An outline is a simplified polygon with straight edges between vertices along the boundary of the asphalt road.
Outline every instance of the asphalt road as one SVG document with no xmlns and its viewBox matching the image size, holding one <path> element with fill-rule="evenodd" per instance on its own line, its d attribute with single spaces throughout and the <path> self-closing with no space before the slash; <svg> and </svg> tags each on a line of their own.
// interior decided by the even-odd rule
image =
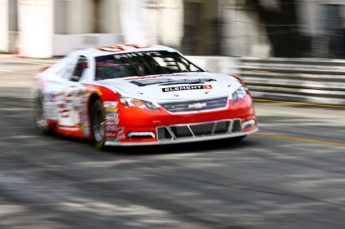
<svg viewBox="0 0 345 229">
<path fill-rule="evenodd" d="M 343 229 L 345 225 L 345 125 L 344 109 L 338 109 L 296 106 L 277 103 L 256 103 L 256 111 L 261 131 L 237 144 L 226 140 L 168 146 L 142 147 L 116 147 L 107 152 L 97 151 L 89 142 L 55 136 L 43 136 L 36 133 L 33 126 L 29 100 L 25 94 L 26 86 L 15 87 L 11 84 L 7 86 L 14 93 L 9 97 L 5 84 L 0 84 L 1 93 L 0 98 L 0 229 L 37 229 L 140 228 L 151 228 L 262 229 L 272 228 L 277 229 L 320 229 Z M 20 76 L 19 69 L 23 70 L 29 86 L 31 72 L 36 70 L 20 64 L 13 70 L 7 65 L 3 65 L 2 70 L 13 71 L 13 76 Z M 0 80 L 10 76 L 2 74 Z"/>
</svg>

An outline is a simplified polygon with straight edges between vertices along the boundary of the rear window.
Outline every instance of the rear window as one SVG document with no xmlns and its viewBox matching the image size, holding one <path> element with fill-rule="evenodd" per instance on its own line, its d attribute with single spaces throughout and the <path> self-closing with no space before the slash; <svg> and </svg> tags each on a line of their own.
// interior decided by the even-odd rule
<svg viewBox="0 0 345 229">
<path fill-rule="evenodd" d="M 161 51 L 150 51 L 146 52 L 140 52 L 126 53 L 96 57 L 96 69 L 95 80 L 102 80 L 116 78 L 120 78 L 132 76 L 143 76 L 147 75 L 168 74 L 184 72 L 204 72 L 203 70 L 186 59 L 179 54 L 175 52 Z"/>
</svg>

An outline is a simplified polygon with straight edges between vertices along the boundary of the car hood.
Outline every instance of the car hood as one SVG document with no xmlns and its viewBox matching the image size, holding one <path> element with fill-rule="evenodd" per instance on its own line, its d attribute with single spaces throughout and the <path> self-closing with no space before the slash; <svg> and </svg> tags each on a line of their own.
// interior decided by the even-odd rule
<svg viewBox="0 0 345 229">
<path fill-rule="evenodd" d="M 189 99 L 193 99 L 228 95 L 235 91 L 241 84 L 233 77 L 229 75 L 204 72 L 202 73 L 194 73 L 172 74 L 155 75 L 139 77 L 131 77 L 98 81 L 97 84 L 104 86 L 116 92 L 118 92 L 123 96 L 128 96 L 145 99 L 154 100 L 168 100 Z"/>
</svg>

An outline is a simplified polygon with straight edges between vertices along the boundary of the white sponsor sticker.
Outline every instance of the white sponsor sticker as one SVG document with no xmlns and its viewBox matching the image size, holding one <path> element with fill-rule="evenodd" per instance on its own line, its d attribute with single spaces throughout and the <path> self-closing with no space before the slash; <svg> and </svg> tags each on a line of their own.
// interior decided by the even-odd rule
<svg viewBox="0 0 345 229">
<path fill-rule="evenodd" d="M 107 121 L 109 119 L 118 119 L 118 113 L 106 113 L 106 117 Z"/>
<path fill-rule="evenodd" d="M 106 121 L 106 125 L 117 125 L 119 122 L 119 120 L 117 119 L 107 119 Z"/>
<path fill-rule="evenodd" d="M 115 125 L 113 126 L 106 126 L 106 130 L 110 130 L 113 131 L 117 129 L 117 126 Z"/>
<path fill-rule="evenodd" d="M 104 107 L 107 108 L 113 108 L 117 107 L 118 102 L 113 102 L 105 101 L 103 104 Z"/>
</svg>

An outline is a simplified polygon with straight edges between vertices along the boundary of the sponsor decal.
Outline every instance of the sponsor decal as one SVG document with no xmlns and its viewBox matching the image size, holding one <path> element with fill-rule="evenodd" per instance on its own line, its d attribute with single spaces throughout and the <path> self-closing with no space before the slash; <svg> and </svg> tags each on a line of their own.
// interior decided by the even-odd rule
<svg viewBox="0 0 345 229">
<path fill-rule="evenodd" d="M 107 132 L 106 135 L 106 141 L 115 142 L 120 142 L 122 138 L 123 140 L 125 137 L 124 132 L 124 128 L 122 127 L 118 128 L 117 127 L 117 132 Z"/>
<path fill-rule="evenodd" d="M 66 100 L 69 100 L 69 98 L 74 97 L 78 97 L 84 95 L 88 93 L 88 91 L 84 89 L 72 89 L 72 90 L 65 93 L 65 96 Z M 70 88 L 72 88 L 71 86 Z M 67 89 L 69 89 L 68 87 Z"/>
<path fill-rule="evenodd" d="M 47 102 L 55 102 L 56 100 L 56 94 L 53 92 L 48 92 L 50 93 L 45 93 L 43 96 L 44 101 Z"/>
<path fill-rule="evenodd" d="M 112 102 L 106 101 L 108 102 L 104 102 L 105 117 L 106 127 L 105 126 L 106 132 L 106 140 L 109 141 L 119 141 L 119 134 L 117 126 L 119 123 L 118 115 L 118 111 L 117 102 Z"/>
<path fill-rule="evenodd" d="M 107 139 L 109 137 L 117 137 L 117 133 L 109 132 L 107 132 L 106 135 Z"/>
<path fill-rule="evenodd" d="M 85 129 L 83 125 L 79 125 L 79 127 L 78 125 L 79 131 L 83 131 Z"/>
<path fill-rule="evenodd" d="M 139 80 L 150 79 L 154 79 L 159 77 L 174 76 L 186 76 L 186 74 L 159 74 L 161 75 L 156 75 L 148 76 L 138 77 L 126 78 L 126 80 Z"/>
<path fill-rule="evenodd" d="M 106 125 L 117 125 L 119 123 L 119 119 L 107 119 L 106 121 Z"/>
<path fill-rule="evenodd" d="M 62 110 L 63 111 L 60 111 L 62 119 L 63 118 L 68 118 L 70 115 L 70 110 Z"/>
<path fill-rule="evenodd" d="M 107 120 L 110 119 L 118 119 L 118 113 L 117 113 L 109 112 L 111 113 L 106 113 L 105 117 Z"/>
<path fill-rule="evenodd" d="M 188 78 L 182 79 L 162 78 L 160 78 L 156 79 L 148 79 L 134 80 L 129 82 L 140 87 L 152 85 L 166 86 L 173 85 L 202 85 L 208 82 L 216 81 L 215 79 L 209 78 Z M 212 85 L 207 85 L 210 86 Z"/>
<path fill-rule="evenodd" d="M 118 102 L 113 102 L 105 101 L 103 104 L 104 107 L 107 108 L 113 108 L 117 107 Z"/>
<path fill-rule="evenodd" d="M 107 138 L 106 141 L 113 142 L 120 142 L 116 140 L 118 139 L 117 138 Z"/>
<path fill-rule="evenodd" d="M 105 112 L 110 113 L 117 113 L 118 112 L 118 108 L 116 107 L 105 107 Z"/>
<path fill-rule="evenodd" d="M 114 45 L 112 46 L 103 47 L 99 48 L 95 48 L 98 50 L 106 52 L 114 52 L 123 51 L 127 50 L 123 47 L 118 45 Z"/>
<path fill-rule="evenodd" d="M 117 129 L 117 126 L 115 125 L 107 125 L 106 127 L 106 131 L 107 130 L 113 131 Z"/>
<path fill-rule="evenodd" d="M 80 102 L 79 101 L 79 106 L 78 108 L 79 112 L 80 122 L 83 127 L 84 128 L 80 129 L 84 134 L 84 136 L 90 136 L 90 127 L 88 113 L 88 97 L 86 96 L 82 96 Z"/>
<path fill-rule="evenodd" d="M 184 86 L 172 87 L 162 88 L 162 91 L 165 92 L 178 91 L 189 90 L 193 90 L 208 89 L 212 89 L 212 85 L 193 85 L 189 86 Z"/>
</svg>

